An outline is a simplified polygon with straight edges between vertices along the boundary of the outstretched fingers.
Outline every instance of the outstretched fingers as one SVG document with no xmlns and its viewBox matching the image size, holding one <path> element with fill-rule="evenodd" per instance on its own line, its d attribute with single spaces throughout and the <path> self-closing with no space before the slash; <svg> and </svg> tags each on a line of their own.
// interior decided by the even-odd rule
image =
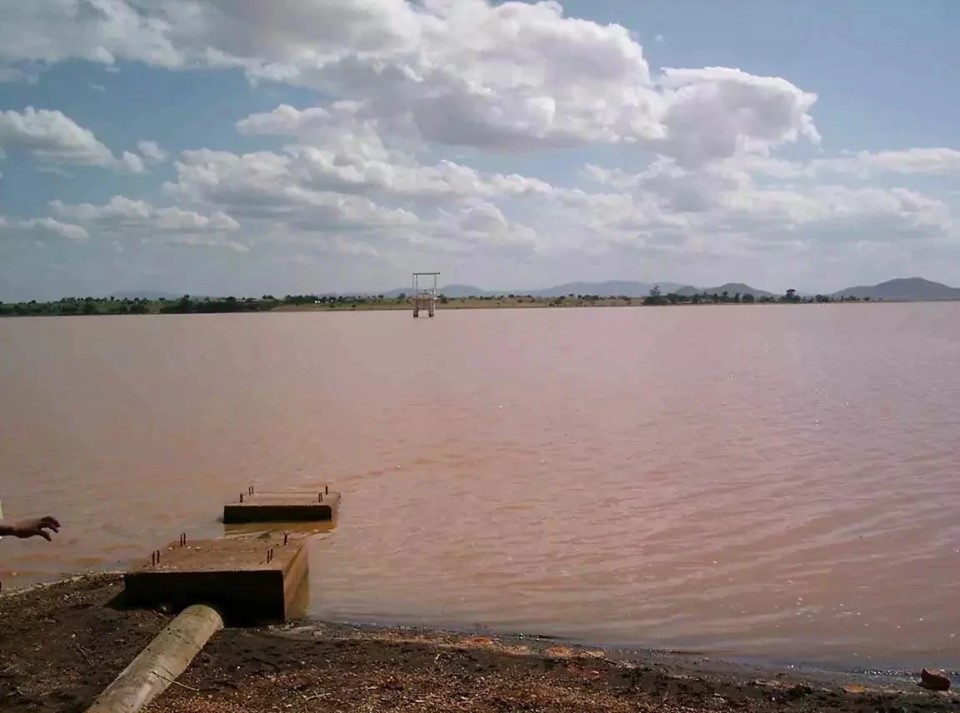
<svg viewBox="0 0 960 713">
<path fill-rule="evenodd" d="M 45 517 L 24 521 L 17 524 L 13 529 L 13 533 L 16 537 L 23 538 L 28 538 L 38 536 L 42 537 L 48 541 L 52 541 L 51 532 L 55 533 L 59 532 L 60 527 L 60 523 L 54 516 L 45 516 Z"/>
</svg>

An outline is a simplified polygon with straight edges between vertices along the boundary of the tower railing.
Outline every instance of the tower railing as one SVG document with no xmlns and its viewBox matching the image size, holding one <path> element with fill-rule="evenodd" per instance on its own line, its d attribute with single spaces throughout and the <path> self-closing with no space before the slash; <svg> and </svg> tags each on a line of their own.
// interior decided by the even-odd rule
<svg viewBox="0 0 960 713">
<path fill-rule="evenodd" d="M 438 291 L 439 272 L 414 272 L 413 277 L 413 317 L 418 319 L 421 309 L 426 309 L 430 318 L 435 316 Z"/>
</svg>

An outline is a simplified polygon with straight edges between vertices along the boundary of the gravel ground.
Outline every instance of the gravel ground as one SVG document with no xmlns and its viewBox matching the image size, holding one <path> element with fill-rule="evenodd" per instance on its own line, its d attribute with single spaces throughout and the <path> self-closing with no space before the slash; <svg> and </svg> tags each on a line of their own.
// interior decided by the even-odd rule
<svg viewBox="0 0 960 713">
<path fill-rule="evenodd" d="M 726 667 L 641 653 L 610 659 L 606 653 L 539 640 L 311 624 L 258 629 L 228 629 L 215 636 L 186 673 L 148 708 L 149 713 L 199 713 L 275 711 L 559 711 L 755 712 L 760 711 L 883 713 L 960 711 L 960 697 L 909 687 L 898 691 L 867 680 L 855 684 L 848 678 L 802 680 L 759 669 Z M 0 597 L 0 710 L 12 713 L 82 712 L 170 619 L 164 613 L 122 610 L 117 603 L 122 587 L 117 575 L 83 577 Z"/>
</svg>

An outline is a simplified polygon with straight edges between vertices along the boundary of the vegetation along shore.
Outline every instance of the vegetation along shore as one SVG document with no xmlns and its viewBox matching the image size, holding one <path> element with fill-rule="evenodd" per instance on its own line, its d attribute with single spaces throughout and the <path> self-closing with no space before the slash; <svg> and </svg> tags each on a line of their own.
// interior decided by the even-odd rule
<svg viewBox="0 0 960 713">
<path fill-rule="evenodd" d="M 702 288 L 666 283 L 662 286 L 631 282 L 570 283 L 538 291 L 493 292 L 462 285 L 450 285 L 440 291 L 438 300 L 445 309 L 537 308 L 754 304 L 810 304 L 894 301 L 960 301 L 960 290 L 921 278 L 900 278 L 870 286 L 853 287 L 829 294 L 804 294 L 792 288 L 776 295 L 741 283 L 727 283 L 718 287 Z M 0 302 L 0 316 L 50 316 L 220 313 L 294 311 L 390 310 L 411 308 L 412 296 L 401 289 L 381 294 L 306 294 L 278 297 L 267 294 L 259 297 L 211 296 L 121 293 L 108 297 L 68 297 L 53 301 Z"/>
<path fill-rule="evenodd" d="M 615 651 L 575 647 L 537 636 L 498 637 L 487 633 L 463 634 L 302 622 L 275 627 L 225 630 L 217 634 L 182 677 L 146 709 L 151 713 L 214 713 L 230 711 L 570 711 L 753 712 L 779 711 L 802 713 L 824 710 L 862 713 L 902 711 L 936 713 L 958 710 L 960 696 L 921 689 L 911 680 L 821 673 L 804 677 L 754 667 L 725 665 L 704 659 L 634 651 Z M 81 713 L 170 620 L 168 612 L 123 609 L 119 575 L 85 576 L 0 596 L 0 709 L 9 713 Z"/>
<path fill-rule="evenodd" d="M 395 297 L 380 295 L 333 296 L 311 295 L 289 295 L 279 298 L 268 295 L 260 297 L 192 297 L 187 295 L 178 299 L 114 298 L 67 298 L 50 302 L 36 302 L 0 303 L 0 316 L 51 316 L 161 314 L 196 314 L 258 312 L 375 310 L 410 309 L 411 301 L 405 293 Z M 756 297 L 752 294 L 704 293 L 689 295 L 674 293 L 665 294 L 655 287 L 647 297 L 605 296 L 594 294 L 572 294 L 555 297 L 511 294 L 505 295 L 449 298 L 442 295 L 437 299 L 445 309 L 541 308 L 745 304 L 805 304 L 839 302 L 869 302 L 870 298 L 845 297 L 835 298 L 825 295 L 799 296 L 792 289 L 783 295 Z"/>
</svg>

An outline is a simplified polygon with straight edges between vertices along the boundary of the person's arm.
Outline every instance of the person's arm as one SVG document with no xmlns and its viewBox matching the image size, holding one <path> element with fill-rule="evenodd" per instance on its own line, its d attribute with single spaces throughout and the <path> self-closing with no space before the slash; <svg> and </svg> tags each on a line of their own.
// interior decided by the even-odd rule
<svg viewBox="0 0 960 713">
<path fill-rule="evenodd" d="M 0 521 L 0 537 L 7 536 L 11 536 L 19 538 L 28 538 L 36 536 L 42 537 L 49 541 L 52 539 L 49 531 L 55 532 L 59 532 L 60 524 L 58 520 L 51 516 L 46 516 L 41 518 L 23 521 L 10 525 Z"/>
</svg>

